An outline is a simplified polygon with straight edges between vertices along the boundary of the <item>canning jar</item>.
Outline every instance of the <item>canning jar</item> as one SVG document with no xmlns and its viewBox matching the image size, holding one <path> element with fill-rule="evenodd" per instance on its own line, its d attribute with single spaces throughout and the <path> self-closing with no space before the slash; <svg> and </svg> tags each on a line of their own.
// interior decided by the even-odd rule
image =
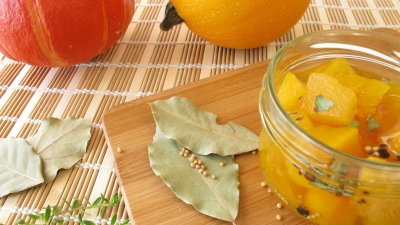
<svg viewBox="0 0 400 225">
<path fill-rule="evenodd" d="M 400 84 L 400 41 L 393 36 L 371 31 L 341 30 L 328 30 L 301 36 L 282 47 L 272 59 L 263 80 L 259 103 L 259 107 L 262 123 L 259 151 L 260 162 L 264 177 L 270 189 L 295 213 L 309 222 L 324 225 L 400 225 L 400 160 L 400 155 L 396 155 L 397 159 L 388 162 L 384 160 L 371 160 L 337 150 L 309 133 L 283 106 L 278 98 L 277 91 L 288 72 L 295 74 L 299 80 L 305 83 L 314 69 L 325 63 L 338 58 L 345 58 L 359 75 L 372 79 Z M 400 111 L 392 112 L 395 117 L 387 117 L 385 122 L 398 132 L 392 132 L 385 145 L 394 148 L 399 148 L 400 140 Z M 327 132 L 322 135 L 328 138 L 336 139 L 335 134 Z M 400 96 L 393 95 L 394 102 L 400 105 Z M 361 146 L 366 149 L 371 147 Z"/>
</svg>

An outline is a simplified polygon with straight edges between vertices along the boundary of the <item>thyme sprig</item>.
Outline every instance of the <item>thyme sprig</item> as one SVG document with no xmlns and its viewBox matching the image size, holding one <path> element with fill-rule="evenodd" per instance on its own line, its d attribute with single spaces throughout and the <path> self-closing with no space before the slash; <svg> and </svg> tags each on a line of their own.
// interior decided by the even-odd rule
<svg viewBox="0 0 400 225">
<path fill-rule="evenodd" d="M 43 208 L 43 211 L 38 214 L 28 214 L 28 217 L 36 221 L 41 221 L 40 225 L 60 224 L 64 225 L 69 223 L 70 215 L 76 213 L 76 217 L 81 224 L 86 225 L 95 225 L 95 223 L 91 221 L 83 219 L 83 215 L 90 215 L 85 210 L 92 209 L 99 209 L 99 214 L 100 216 L 105 208 L 110 207 L 114 207 L 120 202 L 122 198 L 118 196 L 118 193 L 115 193 L 111 199 L 107 199 L 103 194 L 92 202 L 92 203 L 85 197 L 83 201 L 76 198 L 69 202 L 63 199 L 68 206 L 68 210 L 60 210 L 60 207 L 58 205 L 52 206 L 48 205 L 47 207 Z M 15 224 L 26 225 L 34 225 L 20 218 Z M 117 220 L 117 214 L 114 214 L 111 219 L 110 224 L 115 225 Z M 125 221 L 118 225 L 125 225 L 129 223 L 129 219 Z"/>
</svg>

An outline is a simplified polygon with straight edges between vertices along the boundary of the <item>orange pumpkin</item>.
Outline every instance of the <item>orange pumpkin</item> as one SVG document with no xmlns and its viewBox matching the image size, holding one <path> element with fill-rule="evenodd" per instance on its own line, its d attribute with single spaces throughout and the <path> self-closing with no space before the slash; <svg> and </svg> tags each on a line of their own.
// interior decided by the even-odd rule
<svg viewBox="0 0 400 225">
<path fill-rule="evenodd" d="M 134 10 L 134 0 L 44 0 L 28 1 L 0 0 L 0 51 L 8 58 L 35 66 L 54 67 L 68 66 L 85 62 L 110 48 L 117 40 L 121 38 L 131 21 Z"/>
</svg>

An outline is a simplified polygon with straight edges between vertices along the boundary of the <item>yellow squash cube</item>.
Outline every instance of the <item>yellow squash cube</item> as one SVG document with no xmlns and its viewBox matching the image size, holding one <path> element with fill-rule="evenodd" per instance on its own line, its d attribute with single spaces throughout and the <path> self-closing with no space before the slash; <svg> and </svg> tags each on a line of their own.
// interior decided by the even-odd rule
<svg viewBox="0 0 400 225">
<path fill-rule="evenodd" d="M 356 114 L 362 117 L 366 117 L 374 113 L 376 110 L 378 106 L 382 101 L 385 94 L 389 89 L 389 85 L 385 82 L 373 79 L 369 79 L 360 87 L 359 92 L 357 95 L 358 101 L 357 105 Z"/>
<path fill-rule="evenodd" d="M 314 126 L 314 124 L 304 109 L 300 108 L 297 106 L 288 112 L 290 117 L 298 124 L 301 128 L 306 129 L 310 128 Z"/>
<path fill-rule="evenodd" d="M 325 125 L 321 125 L 316 127 L 305 130 L 312 136 L 329 146 L 336 149 L 349 154 L 360 157 L 366 157 L 366 152 L 362 149 L 359 138 L 358 129 L 353 127 L 334 127 Z"/>
<path fill-rule="evenodd" d="M 306 90 L 306 88 L 304 84 L 298 80 L 296 76 L 292 73 L 288 72 L 285 76 L 277 92 L 278 97 L 281 103 L 286 110 L 289 110 L 295 106 L 299 105 L 300 100 L 304 94 Z"/>
<path fill-rule="evenodd" d="M 341 84 L 351 89 L 357 94 L 359 93 L 360 89 L 368 80 L 368 78 L 363 77 L 356 74 L 338 74 L 336 77 Z"/>
<path fill-rule="evenodd" d="M 322 65 L 317 68 L 316 67 L 315 73 L 324 73 L 329 75 L 333 77 L 337 77 L 338 75 L 345 74 L 356 74 L 355 70 L 354 70 L 350 64 L 347 59 L 343 58 L 335 58 L 327 63 Z"/>
<path fill-rule="evenodd" d="M 323 123 L 331 125 L 348 125 L 353 119 L 355 110 L 357 103 L 357 98 L 353 90 L 340 84 L 337 79 L 326 74 L 317 73 L 313 73 L 310 75 L 306 86 L 307 90 L 301 102 L 300 107 L 305 109 L 311 119 Z M 324 99 L 334 104 L 331 108 L 324 110 L 318 110 L 318 105 L 316 102 L 317 98 L 323 96 Z"/>
</svg>

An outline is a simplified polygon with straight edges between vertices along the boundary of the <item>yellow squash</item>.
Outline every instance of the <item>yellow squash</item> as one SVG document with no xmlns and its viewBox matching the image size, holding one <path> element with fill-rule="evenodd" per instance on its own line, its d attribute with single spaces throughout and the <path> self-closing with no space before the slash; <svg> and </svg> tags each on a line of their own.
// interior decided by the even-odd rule
<svg viewBox="0 0 400 225">
<path fill-rule="evenodd" d="M 277 39 L 291 29 L 302 16 L 308 7 L 310 0 L 243 0 L 239 1 L 223 0 L 171 0 L 171 4 L 167 4 L 166 17 L 160 27 L 163 30 L 168 30 L 175 24 L 184 21 L 190 30 L 204 39 L 219 46 L 233 48 L 241 48 L 241 49 L 258 47 L 269 43 Z"/>
</svg>

